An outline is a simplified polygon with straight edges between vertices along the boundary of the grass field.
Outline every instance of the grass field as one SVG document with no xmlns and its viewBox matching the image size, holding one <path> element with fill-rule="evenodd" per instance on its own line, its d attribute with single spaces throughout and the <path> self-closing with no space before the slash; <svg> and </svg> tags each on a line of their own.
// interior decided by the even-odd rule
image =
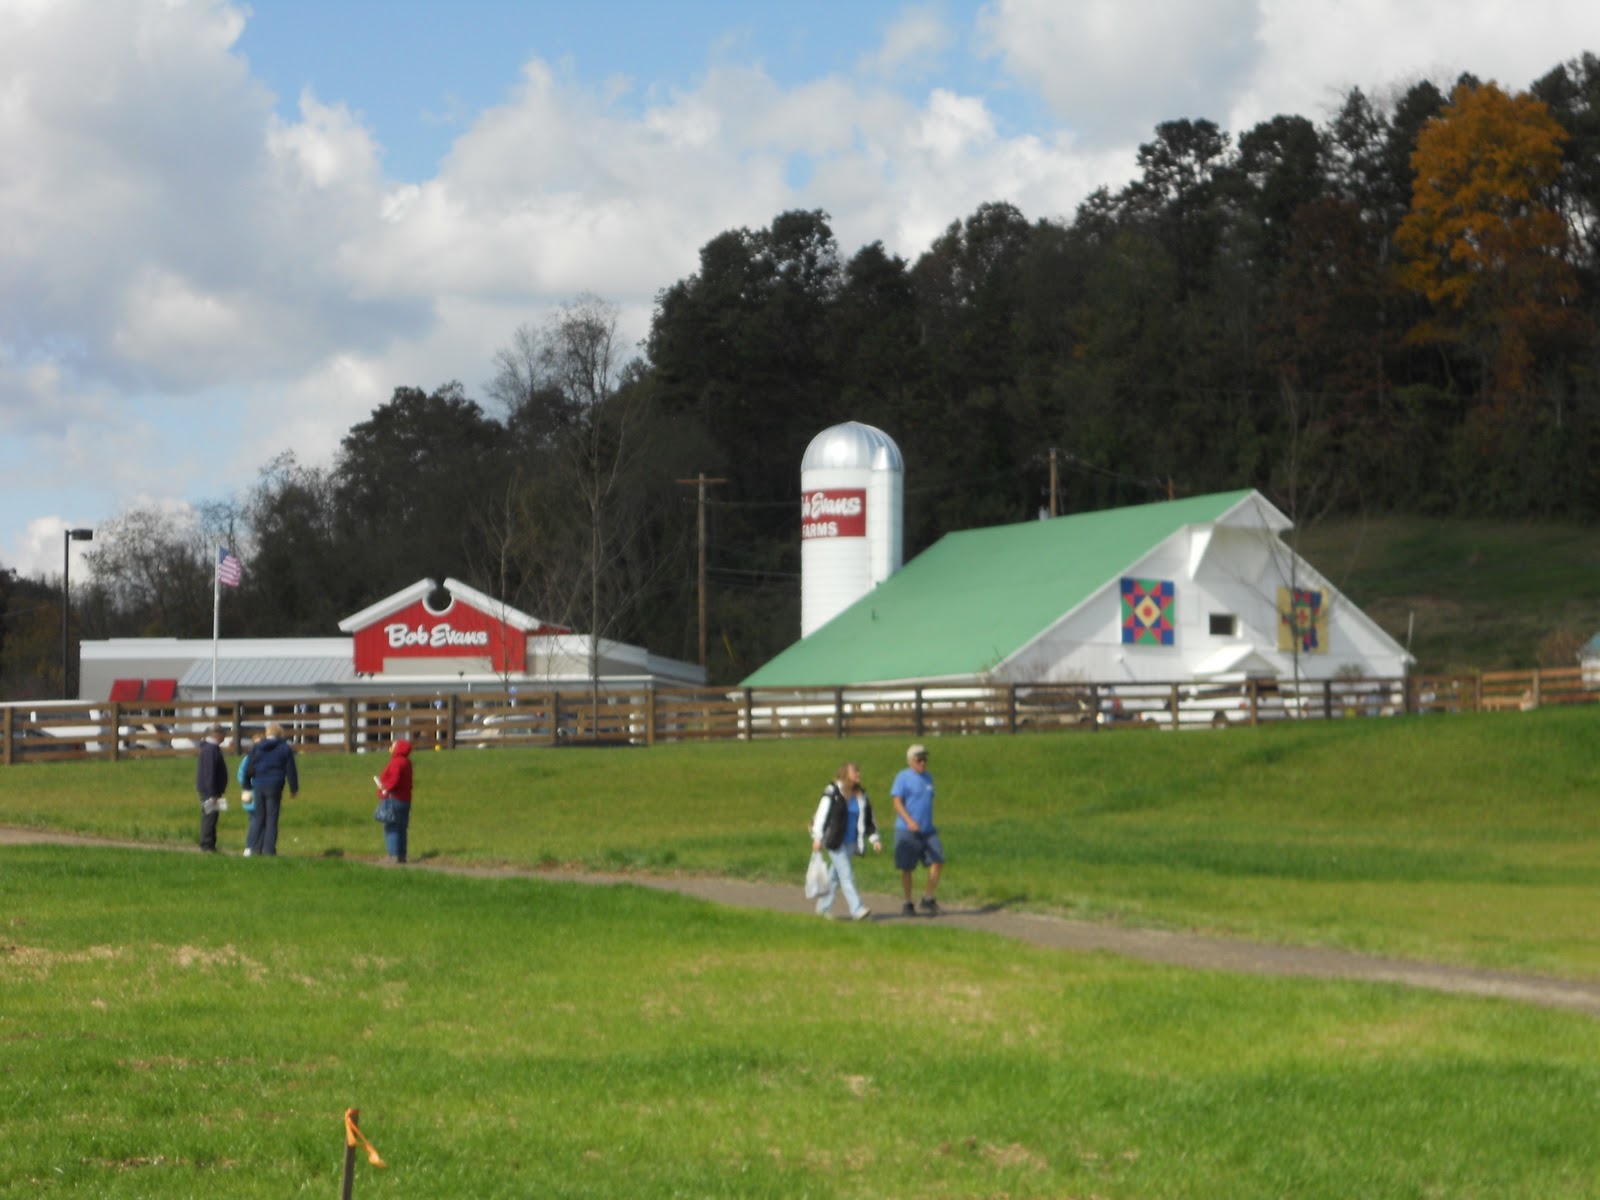
<svg viewBox="0 0 1600 1200">
<path fill-rule="evenodd" d="M 1534 713 L 1271 724 L 1257 729 L 949 739 L 933 746 L 941 825 L 951 859 L 946 895 L 971 903 L 999 903 L 1123 923 L 1205 931 L 1591 978 L 1600 977 L 1600 932 L 1591 916 L 1600 874 L 1600 762 L 1595 753 L 1600 712 L 1544 710 Z M 803 831 L 820 788 L 846 752 L 862 761 L 868 789 L 886 815 L 888 782 L 903 760 L 902 742 L 859 740 L 615 750 L 460 751 L 419 756 L 412 856 L 467 863 L 687 872 L 766 880 L 799 880 L 807 847 Z M 0 773 L 0 822 L 180 844 L 196 836 L 190 762 L 178 759 L 24 766 Z M 301 798 L 286 802 L 281 849 L 295 857 L 381 856 L 380 830 L 371 820 L 373 759 L 364 755 L 305 757 Z M 888 856 L 861 864 L 865 887 L 898 890 Z M 223 843 L 242 847 L 243 813 L 224 816 Z"/>
<path fill-rule="evenodd" d="M 864 926 L 718 908 L 649 889 L 371 869 L 381 849 L 366 758 L 305 758 L 302 797 L 287 806 L 279 861 L 78 847 L 0 848 L 0 1197 L 67 1194 L 101 1197 L 336 1195 L 342 1111 L 354 1104 L 390 1169 L 360 1168 L 356 1196 L 1118 1197 L 1599 1197 L 1600 1024 L 1589 1018 L 1384 986 L 1252 979 L 1050 952 L 921 921 Z M 1228 932 L 1595 978 L 1600 971 L 1594 900 L 1600 873 L 1594 713 L 1545 713 L 1273 725 L 1255 730 L 969 739 L 932 744 L 952 896 L 1130 923 Z M 696 872 L 799 881 L 813 796 L 844 753 L 860 759 L 879 804 L 903 746 L 867 741 L 603 751 L 454 752 L 420 757 L 412 853 L 426 860 Z M 189 762 L 36 765 L 0 772 L 0 821 L 180 844 L 194 837 Z M 867 887 L 890 890 L 889 863 L 866 861 Z"/>
<path fill-rule="evenodd" d="M 1594 584 L 1600 565 L 1600 536 L 1588 525 L 1382 515 L 1371 519 L 1342 519 L 1313 523 L 1300 533 L 1299 551 L 1370 617 L 1404 644 L 1409 631 L 1420 672 L 1526 669 L 1546 664 L 1538 660 L 1541 641 L 1561 629 L 1582 642 L 1600 631 L 1600 591 Z"/>
<path fill-rule="evenodd" d="M 1392 988 L 1240 979 L 1045 952 L 923 923 L 863 927 L 725 910 L 651 891 L 380 871 L 349 862 L 302 859 L 270 863 L 117 850 L 28 847 L 4 852 L 0 1107 L 7 1114 L 0 1196 L 183 1197 L 337 1195 L 342 1109 L 355 1105 L 389 1169 L 360 1168 L 356 1196 L 1099 1197 L 1597 1196 L 1592 1135 L 1600 1110 L 1600 1025 L 1587 1019 Z"/>
</svg>

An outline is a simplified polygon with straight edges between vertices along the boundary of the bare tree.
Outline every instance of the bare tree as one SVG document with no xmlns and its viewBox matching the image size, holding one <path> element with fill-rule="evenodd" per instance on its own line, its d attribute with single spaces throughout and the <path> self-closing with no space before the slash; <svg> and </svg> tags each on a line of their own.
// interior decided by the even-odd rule
<svg viewBox="0 0 1600 1200">
<path fill-rule="evenodd" d="M 202 636 L 210 632 L 212 544 L 203 516 L 191 507 L 130 509 L 98 527 L 92 549 L 83 556 L 93 579 L 88 588 L 90 607 L 120 628 L 150 636 Z"/>
<path fill-rule="evenodd" d="M 530 583 L 525 590 L 548 619 L 586 629 L 589 639 L 588 674 L 592 701 L 598 702 L 600 643 L 626 626 L 630 612 L 654 586 L 658 567 L 648 531 L 660 512 L 651 483 L 651 410 L 642 371 L 625 363 L 618 339 L 616 307 L 587 292 L 558 309 L 540 329 L 519 328 L 511 346 L 496 356 L 497 374 L 487 390 L 506 410 L 508 425 L 520 437 L 530 460 L 523 485 L 508 493 L 501 512 L 493 518 L 501 551 L 500 575 L 508 583 L 513 570 Z"/>
<path fill-rule="evenodd" d="M 551 325 L 539 328 L 523 324 L 514 331 L 511 345 L 496 352 L 493 360 L 495 373 L 485 387 L 486 393 L 499 407 L 508 430 L 519 443 L 532 451 L 550 447 L 579 416 L 580 409 L 573 393 L 560 387 L 553 377 Z M 602 303 L 588 296 L 597 307 Z M 552 324 L 559 324 L 559 315 Z"/>
<path fill-rule="evenodd" d="M 577 607 L 563 592 L 561 574 L 538 570 L 533 564 L 562 560 L 567 548 L 549 534 L 549 508 L 535 479 L 517 467 L 492 506 L 486 506 L 472 515 L 478 534 L 478 556 L 472 560 L 472 569 L 479 579 L 490 582 L 499 601 L 499 618 L 504 621 L 512 608 L 530 610 L 533 615 L 556 624 L 564 622 Z M 502 686 L 509 691 L 513 675 L 508 661 L 500 671 Z"/>
<path fill-rule="evenodd" d="M 1297 695 L 1302 683 L 1302 655 L 1310 628 L 1303 621 L 1299 597 L 1304 590 L 1321 590 L 1322 620 L 1331 627 L 1333 598 L 1332 588 L 1305 589 L 1304 560 L 1300 552 L 1303 531 L 1326 517 L 1337 505 L 1339 494 L 1337 473 L 1326 468 L 1326 423 L 1314 397 L 1308 397 L 1285 378 L 1280 386 L 1287 440 L 1277 473 L 1282 494 L 1281 506 L 1291 523 L 1287 538 L 1268 537 L 1268 551 L 1277 583 L 1288 592 L 1287 613 L 1279 612 L 1278 620 L 1288 620 L 1292 677 Z M 1278 612 L 1279 596 L 1268 596 L 1273 610 Z M 1313 612 L 1307 619 L 1314 625 L 1318 619 Z"/>
</svg>

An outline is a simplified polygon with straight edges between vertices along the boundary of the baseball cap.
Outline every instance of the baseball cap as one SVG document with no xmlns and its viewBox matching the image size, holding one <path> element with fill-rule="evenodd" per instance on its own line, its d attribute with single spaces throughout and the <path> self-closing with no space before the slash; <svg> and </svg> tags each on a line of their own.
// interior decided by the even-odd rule
<svg viewBox="0 0 1600 1200">
<path fill-rule="evenodd" d="M 921 744 L 913 744 L 908 748 L 906 757 L 908 762 L 920 758 L 927 758 L 927 752 L 926 747 Z"/>
</svg>

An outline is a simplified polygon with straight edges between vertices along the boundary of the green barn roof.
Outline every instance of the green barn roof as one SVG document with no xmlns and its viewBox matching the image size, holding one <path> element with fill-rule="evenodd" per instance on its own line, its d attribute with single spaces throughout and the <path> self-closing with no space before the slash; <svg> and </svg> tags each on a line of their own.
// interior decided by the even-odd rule
<svg viewBox="0 0 1600 1200">
<path fill-rule="evenodd" d="M 949 534 L 811 635 L 789 647 L 743 681 L 745 687 L 802 687 L 981 677 L 1011 657 L 1067 613 L 1119 577 L 1157 545 L 1186 526 L 1215 522 L 1256 493 L 1244 490 Z"/>
</svg>

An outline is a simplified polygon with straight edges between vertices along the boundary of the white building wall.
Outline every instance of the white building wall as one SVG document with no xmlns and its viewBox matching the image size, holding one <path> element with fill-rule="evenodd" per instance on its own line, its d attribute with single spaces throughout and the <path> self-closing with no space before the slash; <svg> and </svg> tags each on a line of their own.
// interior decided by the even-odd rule
<svg viewBox="0 0 1600 1200">
<path fill-rule="evenodd" d="M 853 537 L 828 537 L 803 540 L 801 546 L 802 579 L 801 636 L 808 636 L 870 591 L 885 575 L 878 575 L 875 569 L 882 553 L 874 554 L 873 535 L 880 527 L 881 490 L 872 486 L 873 471 L 866 467 L 810 469 L 802 473 L 801 489 L 804 495 L 841 489 L 860 489 L 864 494 L 866 534 Z"/>
<path fill-rule="evenodd" d="M 364 695 L 501 689 L 509 685 L 527 689 L 582 686 L 588 682 L 590 641 L 586 635 L 559 635 L 530 639 L 528 672 L 508 675 L 482 670 L 482 659 L 458 660 L 449 658 L 391 659 L 397 668 L 378 676 L 354 677 L 347 670 L 353 654 L 351 639 L 225 639 L 217 643 L 219 664 L 224 664 L 258 663 L 258 675 L 273 680 L 219 685 L 217 695 L 220 700 L 255 699 L 278 696 L 300 698 L 315 694 Z M 196 639 L 113 639 L 83 642 L 80 698 L 103 701 L 116 678 L 182 678 L 192 669 L 209 667 L 213 643 Z M 599 662 L 602 686 L 650 682 L 661 687 L 704 687 L 704 667 L 650 653 L 642 647 L 601 639 Z M 284 679 L 285 664 L 300 660 L 324 665 L 340 659 L 347 669 L 335 677 Z M 179 689 L 181 701 L 209 700 L 210 687 Z"/>
<path fill-rule="evenodd" d="M 1322 589 L 1329 605 L 1327 652 L 1299 655 L 1299 678 L 1310 680 L 1330 679 L 1346 669 L 1367 677 L 1396 677 L 1406 674 L 1405 652 L 1308 564 L 1269 532 L 1247 529 L 1205 527 L 1178 532 L 1135 563 L 994 673 L 1001 680 L 1064 682 L 1163 682 L 1215 676 L 1222 661 L 1249 659 L 1249 673 L 1260 674 L 1264 666 L 1282 679 L 1295 676 L 1294 654 L 1277 648 L 1277 592 L 1281 586 Z M 1172 581 L 1175 587 L 1175 640 L 1172 646 L 1122 643 L 1120 581 L 1123 576 Z M 1236 617 L 1234 637 L 1211 633 L 1212 614 Z"/>
</svg>

